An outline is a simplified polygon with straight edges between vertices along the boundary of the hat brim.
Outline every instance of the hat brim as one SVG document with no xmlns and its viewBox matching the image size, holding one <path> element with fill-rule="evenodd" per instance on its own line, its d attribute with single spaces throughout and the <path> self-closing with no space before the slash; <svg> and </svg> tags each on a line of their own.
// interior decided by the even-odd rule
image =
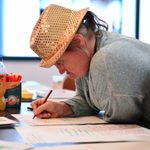
<svg viewBox="0 0 150 150">
<path fill-rule="evenodd" d="M 60 50 L 56 52 L 50 59 L 46 60 L 42 59 L 40 63 L 40 66 L 43 67 L 48 68 L 55 64 L 63 54 L 69 45 L 75 35 L 76 31 L 77 31 L 79 26 L 81 22 L 88 10 L 88 8 L 84 8 L 86 9 L 83 9 L 78 12 L 79 14 L 78 22 L 74 27 L 72 30 L 71 34 L 68 33 L 68 35 L 64 34 L 62 37 L 61 41 L 65 41 L 62 43 L 64 43 L 60 49 L 58 49 Z M 67 28 L 66 30 L 68 30 Z"/>
<path fill-rule="evenodd" d="M 65 51 L 75 35 L 80 25 L 82 20 L 87 12 L 89 8 L 85 8 L 78 11 L 71 10 L 57 5 L 52 4 L 45 9 L 41 15 L 35 26 L 31 36 L 30 42 L 30 46 L 33 51 L 41 58 L 40 66 L 43 67 L 48 68 L 55 64 L 58 61 Z"/>
</svg>

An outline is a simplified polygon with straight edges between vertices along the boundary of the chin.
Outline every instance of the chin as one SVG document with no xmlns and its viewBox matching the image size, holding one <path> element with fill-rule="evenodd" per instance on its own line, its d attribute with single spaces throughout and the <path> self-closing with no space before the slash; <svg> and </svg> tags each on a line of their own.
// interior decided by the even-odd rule
<svg viewBox="0 0 150 150">
<path fill-rule="evenodd" d="M 75 80 L 83 77 L 84 76 L 76 76 L 72 77 L 68 77 Z"/>
<path fill-rule="evenodd" d="M 74 74 L 68 74 L 67 77 L 71 79 L 75 79 L 80 78 L 78 77 Z"/>
<path fill-rule="evenodd" d="M 77 77 L 75 76 L 68 76 L 68 78 L 73 79 L 77 79 Z"/>
<path fill-rule="evenodd" d="M 68 78 L 76 80 L 75 79 L 83 78 L 81 77 L 85 76 L 80 74 L 81 75 L 75 75 L 77 74 L 69 73 L 71 74 L 67 74 Z"/>
</svg>

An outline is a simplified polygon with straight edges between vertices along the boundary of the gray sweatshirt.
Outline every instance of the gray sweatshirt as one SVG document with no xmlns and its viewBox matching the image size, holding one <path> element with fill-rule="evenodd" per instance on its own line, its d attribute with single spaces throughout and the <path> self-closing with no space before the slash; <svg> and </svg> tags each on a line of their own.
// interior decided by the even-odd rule
<svg viewBox="0 0 150 150">
<path fill-rule="evenodd" d="M 103 118 L 107 121 L 113 123 L 130 123 L 137 122 L 140 118 L 144 116 L 145 118 L 150 120 L 150 108 L 148 108 L 148 104 L 150 107 L 150 45 L 137 40 L 132 38 L 127 37 L 114 33 L 103 31 L 103 36 L 97 40 L 97 47 L 96 52 L 92 58 L 89 69 L 89 71 L 85 76 L 81 78 L 76 81 L 77 92 L 76 96 L 70 99 L 66 100 L 66 104 L 70 104 L 74 112 L 74 116 L 78 116 L 91 115 L 96 114 L 100 112 L 104 112 Z"/>
</svg>

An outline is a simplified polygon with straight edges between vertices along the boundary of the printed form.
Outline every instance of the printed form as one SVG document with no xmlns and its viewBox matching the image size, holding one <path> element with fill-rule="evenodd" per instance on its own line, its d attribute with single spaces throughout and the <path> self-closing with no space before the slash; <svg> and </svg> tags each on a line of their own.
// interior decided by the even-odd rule
<svg viewBox="0 0 150 150">
<path fill-rule="evenodd" d="M 33 149 L 36 150 L 94 150 L 92 149 L 97 150 L 149 150 L 150 148 L 150 140 L 149 142 L 145 141 L 147 142 L 127 142 L 111 143 L 100 143 L 84 144 L 68 145 L 59 146 L 53 147 L 55 146 L 51 147 L 38 147 Z"/>
<path fill-rule="evenodd" d="M 33 114 L 14 114 L 11 116 L 13 116 L 20 121 L 28 125 L 37 125 L 35 126 L 40 125 L 41 127 L 41 125 L 45 126 L 43 125 L 64 125 L 79 124 L 101 124 L 106 123 L 105 121 L 96 116 L 92 116 L 76 117 L 67 117 L 59 118 L 43 119 L 38 119 L 40 118 L 31 119 L 33 118 Z"/>
<path fill-rule="evenodd" d="M 20 126 L 16 127 L 16 129 L 20 135 L 21 135 L 25 142 L 29 144 L 34 143 L 62 143 L 83 142 L 101 142 L 128 141 L 141 141 L 150 139 L 150 130 L 144 128 L 137 125 L 116 125 L 106 124 L 103 124 L 99 125 L 71 125 L 51 126 Z"/>
</svg>

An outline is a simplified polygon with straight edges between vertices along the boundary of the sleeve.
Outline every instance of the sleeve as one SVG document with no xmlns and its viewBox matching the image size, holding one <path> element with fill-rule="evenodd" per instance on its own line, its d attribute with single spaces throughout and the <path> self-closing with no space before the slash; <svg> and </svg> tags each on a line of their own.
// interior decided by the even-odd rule
<svg viewBox="0 0 150 150">
<path fill-rule="evenodd" d="M 141 101 L 142 103 L 142 98 L 137 96 L 113 96 L 104 101 L 103 104 L 103 109 L 105 113 L 104 114 L 104 120 L 111 123 L 136 123 L 139 119 L 142 113 L 142 106 Z"/>
<path fill-rule="evenodd" d="M 112 52 L 111 54 L 105 53 L 101 51 L 101 52 L 95 56 L 93 57 L 96 57 L 92 60 L 92 64 L 90 69 L 90 73 L 91 83 L 97 103 L 97 108 L 102 111 L 105 112 L 103 118 L 106 121 L 112 123 L 135 123 L 141 117 L 142 113 L 142 105 L 143 97 L 141 93 L 140 92 L 140 80 L 136 71 L 129 72 L 130 70 L 124 62 L 128 63 L 127 59 L 121 60 L 118 59 L 123 59 L 121 56 L 117 57 L 113 57 L 113 56 Z M 132 61 L 129 61 L 130 65 L 132 65 Z"/>
<path fill-rule="evenodd" d="M 65 103 L 71 106 L 74 113 L 73 117 L 74 116 L 80 116 L 93 115 L 98 113 L 98 110 L 94 109 L 91 107 L 90 106 L 87 102 L 84 96 L 84 93 L 81 87 L 82 81 L 80 80 L 79 79 L 77 83 L 76 81 L 77 92 L 76 96 L 75 96 L 72 98 L 65 101 Z"/>
</svg>

